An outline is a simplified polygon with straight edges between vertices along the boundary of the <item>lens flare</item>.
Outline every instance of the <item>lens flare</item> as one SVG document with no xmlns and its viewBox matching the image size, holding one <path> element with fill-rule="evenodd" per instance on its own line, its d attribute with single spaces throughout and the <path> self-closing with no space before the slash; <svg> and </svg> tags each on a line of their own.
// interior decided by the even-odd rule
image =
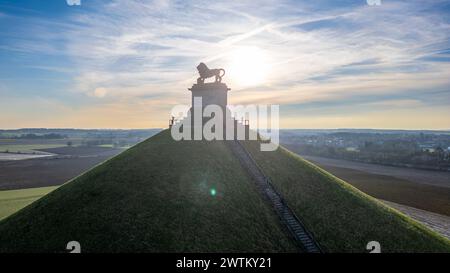
<svg viewBox="0 0 450 273">
<path fill-rule="evenodd" d="M 211 190 L 210 188 L 210 192 L 211 196 L 215 196 L 216 194 L 216 189 L 212 188 Z"/>
</svg>

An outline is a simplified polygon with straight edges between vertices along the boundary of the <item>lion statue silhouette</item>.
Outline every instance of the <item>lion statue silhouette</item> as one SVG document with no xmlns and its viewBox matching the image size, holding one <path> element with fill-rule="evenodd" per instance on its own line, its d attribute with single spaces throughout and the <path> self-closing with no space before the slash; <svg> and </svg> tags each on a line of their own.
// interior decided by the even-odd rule
<svg viewBox="0 0 450 273">
<path fill-rule="evenodd" d="M 205 65 L 202 61 L 197 67 L 198 73 L 199 71 L 200 76 L 197 80 L 197 83 L 200 84 L 204 83 L 204 80 L 211 77 L 215 77 L 215 82 L 221 82 L 222 78 L 225 74 L 225 70 L 221 68 L 217 69 L 209 69 L 206 64 Z"/>
</svg>

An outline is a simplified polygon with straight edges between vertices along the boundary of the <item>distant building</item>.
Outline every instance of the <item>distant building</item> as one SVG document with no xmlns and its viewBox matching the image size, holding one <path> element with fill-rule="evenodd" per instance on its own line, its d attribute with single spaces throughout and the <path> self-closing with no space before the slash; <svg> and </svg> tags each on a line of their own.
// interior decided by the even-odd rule
<svg viewBox="0 0 450 273">
<path fill-rule="evenodd" d="M 359 149 L 356 147 L 346 147 L 346 149 L 344 150 L 351 152 L 359 152 Z"/>
<path fill-rule="evenodd" d="M 436 144 L 428 142 L 427 143 L 423 143 L 418 145 L 420 149 L 424 152 L 434 153 L 436 150 Z"/>
</svg>

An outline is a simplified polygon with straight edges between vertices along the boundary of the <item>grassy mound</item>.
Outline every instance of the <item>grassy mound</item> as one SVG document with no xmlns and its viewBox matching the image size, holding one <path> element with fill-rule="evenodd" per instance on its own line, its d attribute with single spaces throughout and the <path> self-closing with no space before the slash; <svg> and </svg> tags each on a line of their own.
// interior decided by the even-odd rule
<svg viewBox="0 0 450 273">
<path fill-rule="evenodd" d="M 275 214 L 261 198 L 254 184 L 223 141 L 173 141 L 170 132 L 166 130 L 141 143 L 62 186 L 16 213 L 0 221 L 0 252 L 64 252 L 68 241 L 79 241 L 83 252 L 285 252 L 298 251 L 292 240 L 280 226 Z M 246 142 L 245 145 L 288 202 L 292 209 L 300 216 L 323 248 L 330 252 L 368 252 L 365 248 L 369 241 L 380 241 L 382 252 L 450 252 L 450 241 L 398 212 L 382 204 L 328 173 L 282 148 L 274 152 L 260 152 L 258 142 Z"/>
<path fill-rule="evenodd" d="M 172 140 L 170 132 L 166 130 L 128 150 L 64 185 L 18 212 L 0 222 L 0 252 L 64 252 L 68 241 L 79 241 L 83 252 L 269 252 L 280 252 L 296 251 L 295 245 L 280 227 L 273 212 L 261 199 L 252 183 L 224 142 L 188 141 L 177 142 Z"/>
<path fill-rule="evenodd" d="M 381 245 L 381 252 L 450 252 L 450 241 L 397 211 L 386 206 L 343 181 L 285 149 L 281 147 L 274 152 L 261 152 L 259 144 L 247 141 L 245 145 L 265 173 L 270 177 L 278 191 L 284 196 L 290 206 L 303 220 L 323 248 L 330 252 L 366 252 L 365 247 L 369 241 L 378 241 Z"/>
</svg>

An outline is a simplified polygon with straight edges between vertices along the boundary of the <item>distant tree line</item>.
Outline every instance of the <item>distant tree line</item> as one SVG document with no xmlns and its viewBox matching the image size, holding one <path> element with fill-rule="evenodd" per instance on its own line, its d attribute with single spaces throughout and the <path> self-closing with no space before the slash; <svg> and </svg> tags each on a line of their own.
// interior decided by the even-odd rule
<svg viewBox="0 0 450 273">
<path fill-rule="evenodd" d="M 136 143 L 135 142 L 131 142 L 126 140 L 126 139 L 85 139 L 81 141 L 81 146 L 93 147 L 95 146 L 106 145 L 110 145 L 114 147 L 115 148 L 129 146 L 130 146 Z M 68 143 L 67 145 L 71 147 L 72 143 Z"/>
<path fill-rule="evenodd" d="M 365 134 L 358 134 L 340 133 L 338 134 L 326 134 L 311 136 L 290 136 L 282 138 L 282 143 L 294 151 L 300 154 L 347 160 L 386 165 L 450 171 L 450 139 L 449 135 L 433 135 L 429 136 L 422 134 L 409 135 Z"/>
<path fill-rule="evenodd" d="M 350 151 L 344 148 L 339 147 L 306 145 L 305 144 L 295 145 L 291 144 L 287 146 L 301 154 L 348 160 L 370 163 L 397 166 L 411 167 L 441 170 L 450 170 L 450 153 L 446 151 L 441 147 L 437 147 L 434 152 L 423 151 L 418 149 L 411 150 L 405 149 L 397 149 L 393 150 L 383 149 L 377 150 L 373 149 L 369 150 Z"/>
<path fill-rule="evenodd" d="M 14 136 L 13 139 L 64 139 L 68 137 L 65 135 L 55 133 L 43 134 L 36 134 L 31 133 L 27 134 L 22 134 L 18 136 Z"/>
</svg>

